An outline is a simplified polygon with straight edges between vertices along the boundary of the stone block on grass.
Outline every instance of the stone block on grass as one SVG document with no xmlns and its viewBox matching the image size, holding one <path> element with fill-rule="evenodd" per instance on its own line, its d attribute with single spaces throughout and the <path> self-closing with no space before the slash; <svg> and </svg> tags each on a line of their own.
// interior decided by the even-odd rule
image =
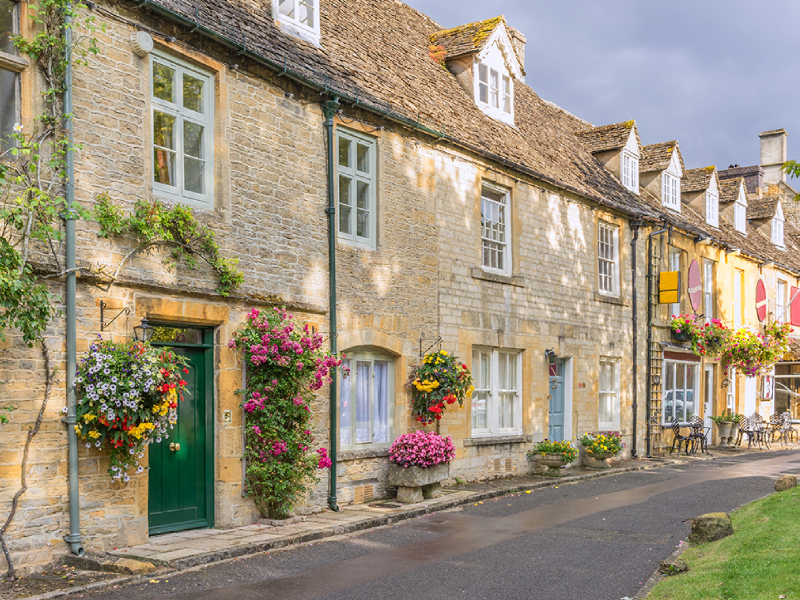
<svg viewBox="0 0 800 600">
<path fill-rule="evenodd" d="M 692 522 L 692 530 L 689 536 L 690 543 L 695 544 L 701 544 L 718 540 L 734 534 L 731 518 L 727 513 L 718 512 L 705 514 L 695 518 Z"/>
<path fill-rule="evenodd" d="M 776 480 L 774 487 L 775 491 L 778 492 L 784 491 L 793 488 L 797 486 L 797 478 L 795 475 L 791 475 L 785 474 Z"/>
</svg>

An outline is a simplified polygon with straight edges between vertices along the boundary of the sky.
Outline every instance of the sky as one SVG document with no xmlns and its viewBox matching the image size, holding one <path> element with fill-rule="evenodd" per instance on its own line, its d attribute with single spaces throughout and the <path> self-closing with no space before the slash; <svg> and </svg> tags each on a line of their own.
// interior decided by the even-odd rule
<svg viewBox="0 0 800 600">
<path fill-rule="evenodd" d="M 722 170 L 735 162 L 743 166 L 759 164 L 759 132 L 781 128 L 787 129 L 789 158 L 800 160 L 800 25 L 800 0 L 672 0 L 668 2 L 638 0 L 404 0 L 448 28 L 504 14 L 507 23 L 521 31 L 527 38 L 525 54 L 526 83 L 541 97 L 598 126 L 635 118 L 643 145 L 677 139 L 687 168 L 715 165 Z"/>
</svg>

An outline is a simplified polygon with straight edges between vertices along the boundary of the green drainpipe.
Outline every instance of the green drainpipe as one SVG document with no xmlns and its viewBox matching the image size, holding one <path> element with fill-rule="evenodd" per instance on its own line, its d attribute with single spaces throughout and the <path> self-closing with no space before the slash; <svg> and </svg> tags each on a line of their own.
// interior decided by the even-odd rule
<svg viewBox="0 0 800 600">
<path fill-rule="evenodd" d="M 73 554 L 83 556 L 85 551 L 81 544 L 78 463 L 78 439 L 74 427 L 76 423 L 76 404 L 75 381 L 77 364 L 76 353 L 76 256 L 75 213 L 73 209 L 74 197 L 74 166 L 72 108 L 72 73 L 71 52 L 72 34 L 70 24 L 71 18 L 67 16 L 65 29 L 66 61 L 65 86 L 63 108 L 67 137 L 66 162 L 66 198 L 67 210 L 65 215 L 66 225 L 66 268 L 68 272 L 66 276 L 66 341 L 67 351 L 66 370 L 67 414 L 66 418 L 68 438 L 70 531 L 64 540 L 68 543 Z"/>
<path fill-rule="evenodd" d="M 336 239 L 335 172 L 336 168 L 333 119 L 339 107 L 338 97 L 334 97 L 323 104 L 327 141 L 327 171 L 328 205 L 325 211 L 328 217 L 329 265 L 329 288 L 330 292 L 329 325 L 330 352 L 335 355 L 338 351 L 337 346 L 336 275 Z M 335 511 L 339 511 L 337 500 L 337 394 L 336 367 L 331 369 L 331 378 L 329 402 L 330 422 L 330 456 L 331 464 L 329 476 L 329 487 L 328 506 Z"/>
</svg>

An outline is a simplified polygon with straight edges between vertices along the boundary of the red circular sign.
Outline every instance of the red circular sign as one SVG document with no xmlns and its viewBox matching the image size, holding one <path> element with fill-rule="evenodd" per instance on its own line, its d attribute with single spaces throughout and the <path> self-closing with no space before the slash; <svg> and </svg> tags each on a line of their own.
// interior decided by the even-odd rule
<svg viewBox="0 0 800 600">
<path fill-rule="evenodd" d="M 763 279 L 759 279 L 756 288 L 756 308 L 758 320 L 762 322 L 765 320 L 767 312 L 767 297 L 765 285 Z"/>
<path fill-rule="evenodd" d="M 691 305 L 693 310 L 696 311 L 700 308 L 702 297 L 702 286 L 700 270 L 699 266 L 696 260 L 693 260 L 689 266 L 688 275 L 688 292 Z"/>
</svg>

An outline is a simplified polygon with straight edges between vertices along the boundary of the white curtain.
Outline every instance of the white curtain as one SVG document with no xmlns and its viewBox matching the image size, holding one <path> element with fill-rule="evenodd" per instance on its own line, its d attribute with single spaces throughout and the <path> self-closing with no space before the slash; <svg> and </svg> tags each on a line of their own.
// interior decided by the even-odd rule
<svg viewBox="0 0 800 600">
<path fill-rule="evenodd" d="M 342 367 L 338 370 L 339 374 L 340 422 L 340 434 L 339 445 L 352 445 L 351 420 L 351 407 L 352 397 L 351 388 L 352 374 L 346 375 L 346 370 L 350 368 L 350 360 L 343 360 Z"/>
<path fill-rule="evenodd" d="M 357 361 L 356 389 L 356 444 L 370 442 L 370 362 Z"/>
<path fill-rule="evenodd" d="M 389 381 L 388 383 L 389 363 L 386 361 L 374 361 L 373 365 L 374 371 L 374 397 L 375 401 L 374 408 L 373 442 L 379 443 L 388 441 L 389 408 L 388 389 Z"/>
</svg>

